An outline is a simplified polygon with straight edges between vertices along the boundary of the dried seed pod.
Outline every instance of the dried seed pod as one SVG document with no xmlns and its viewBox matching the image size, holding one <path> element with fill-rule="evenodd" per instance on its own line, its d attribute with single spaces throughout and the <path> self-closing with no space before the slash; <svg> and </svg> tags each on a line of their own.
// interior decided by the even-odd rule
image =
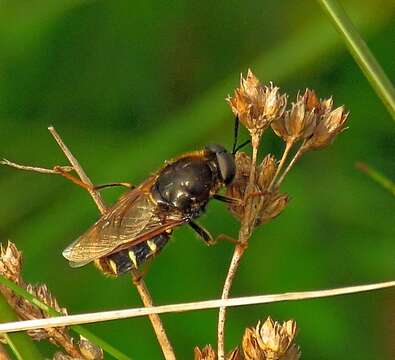
<svg viewBox="0 0 395 360">
<path fill-rule="evenodd" d="M 291 109 L 285 112 L 284 116 L 272 122 L 271 126 L 276 135 L 282 138 L 286 143 L 293 143 L 301 139 L 308 139 L 312 134 L 316 125 L 317 117 L 320 110 L 320 104 L 315 95 L 314 91 L 307 89 L 303 95 L 297 95 L 297 99 L 295 103 L 292 103 Z"/>
<path fill-rule="evenodd" d="M 34 285 L 26 284 L 21 276 L 22 260 L 22 254 L 13 243 L 9 242 L 6 247 L 0 246 L 0 274 L 16 283 L 42 302 L 64 315 L 67 315 L 67 310 L 59 305 L 56 298 L 52 295 L 48 288 L 45 284 Z M 81 359 L 82 357 L 80 349 L 69 334 L 66 327 L 51 328 L 28 330 L 27 333 L 35 340 L 41 340 L 46 339 L 55 344 L 62 347 L 70 355 L 65 355 L 61 353 L 56 353 L 54 359 Z M 48 314 L 24 298 L 17 295 L 11 290 L 4 286 L 0 286 L 0 291 L 4 296 L 19 318 L 23 320 L 40 319 L 49 317 Z M 91 349 L 95 349 L 95 345 L 91 344 Z M 91 359 L 102 359 L 99 357 Z M 97 348 L 99 353 L 101 349 Z"/>
<path fill-rule="evenodd" d="M 323 114 L 316 127 L 312 135 L 306 142 L 303 147 L 303 151 L 320 149 L 327 146 L 333 142 L 335 138 L 339 133 L 345 129 L 347 120 L 349 113 L 345 109 L 343 105 L 330 112 L 332 101 L 331 99 L 326 101 L 325 105 L 323 107 Z"/>
<path fill-rule="evenodd" d="M 281 213 L 285 208 L 289 202 L 289 198 L 287 194 L 284 194 L 277 191 L 269 194 L 264 198 L 264 203 L 262 207 L 256 220 L 256 226 L 267 223 L 268 222 L 276 217 L 281 214 Z"/>
<path fill-rule="evenodd" d="M 267 191 L 273 179 L 276 172 L 277 168 L 276 160 L 274 156 L 270 154 L 268 154 L 263 160 L 259 166 L 256 173 L 257 175 L 257 182 L 259 187 L 261 191 Z"/>
<path fill-rule="evenodd" d="M 236 174 L 234 179 L 232 183 L 227 187 L 226 192 L 227 196 L 241 200 L 240 204 L 232 204 L 228 207 L 231 212 L 239 221 L 243 218 L 244 214 L 244 204 L 241 203 L 244 201 L 245 193 L 249 180 L 250 173 L 251 167 L 251 159 L 246 153 L 242 152 L 237 152 L 235 156 L 236 170 Z M 260 189 L 256 183 L 255 186 L 255 191 L 260 193 Z"/>
<path fill-rule="evenodd" d="M 12 242 L 8 241 L 7 246 L 0 245 L 0 274 L 9 280 L 19 284 L 21 279 L 21 271 L 22 255 L 15 246 Z"/>
<path fill-rule="evenodd" d="M 273 120 L 283 115 L 287 101 L 286 95 L 280 95 L 278 87 L 274 87 L 272 83 L 268 86 L 262 86 L 260 82 L 249 69 L 245 80 L 241 75 L 240 87 L 236 89 L 233 96 L 226 99 L 230 105 L 233 112 L 239 119 L 242 123 L 249 131 L 252 137 L 260 137 Z"/>
<path fill-rule="evenodd" d="M 242 353 L 239 348 L 236 348 L 230 352 L 226 357 L 227 360 L 244 360 L 243 354 Z"/>
<path fill-rule="evenodd" d="M 102 360 L 104 357 L 103 350 L 95 344 L 92 343 L 88 340 L 81 336 L 80 335 L 79 348 L 80 350 L 85 359 L 90 360 Z"/>
<path fill-rule="evenodd" d="M 255 226 L 266 223 L 280 214 L 284 209 L 288 203 L 289 199 L 287 195 L 281 193 L 277 190 L 273 192 L 269 191 L 269 187 L 277 170 L 276 159 L 269 153 L 263 160 L 260 165 L 256 167 L 255 174 L 255 178 L 253 182 L 253 207 L 256 214 Z M 236 155 L 236 173 L 234 181 L 228 186 L 226 195 L 244 201 L 246 188 L 248 186 L 251 167 L 251 160 L 247 154 L 239 151 Z M 239 221 L 243 220 L 245 207 L 243 203 L 238 204 L 233 204 L 229 205 L 229 210 Z"/>
<path fill-rule="evenodd" d="M 53 360 L 80 360 L 82 359 L 78 359 L 74 357 L 67 355 L 61 352 L 56 352 L 53 357 Z"/>
<path fill-rule="evenodd" d="M 298 348 L 294 343 L 294 339 L 297 331 L 296 323 L 292 320 L 287 321 L 282 324 L 275 322 L 269 317 L 264 323 L 258 322 L 257 326 L 254 328 L 247 329 L 243 338 L 243 350 L 246 360 L 258 360 L 279 359 L 296 360 L 300 358 L 300 352 Z"/>
<path fill-rule="evenodd" d="M 245 331 L 242 341 L 242 343 L 243 353 L 246 360 L 266 360 L 266 356 L 264 351 L 263 351 L 259 345 L 254 329 L 247 328 Z"/>
<path fill-rule="evenodd" d="M 211 345 L 207 345 L 201 350 L 200 351 L 199 347 L 195 347 L 194 350 L 194 360 L 216 360 L 216 354 Z"/>
</svg>

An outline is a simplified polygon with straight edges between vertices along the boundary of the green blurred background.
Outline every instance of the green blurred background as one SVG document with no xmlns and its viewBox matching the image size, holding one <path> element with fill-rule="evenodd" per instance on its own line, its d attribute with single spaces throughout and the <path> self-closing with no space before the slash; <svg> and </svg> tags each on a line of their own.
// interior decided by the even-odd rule
<svg viewBox="0 0 395 360">
<path fill-rule="evenodd" d="M 315 1 L 179 1 L 108 1 L 44 0 L 14 1 L 0 1 L 0 156 L 22 163 L 49 167 L 67 162 L 46 129 L 51 123 L 55 126 L 94 182 L 130 181 L 137 184 L 168 159 L 211 142 L 219 142 L 229 147 L 232 142 L 233 117 L 223 98 L 238 85 L 239 75 L 250 67 L 261 80 L 274 82 L 293 97 L 300 88 L 313 87 L 321 97 L 334 95 L 336 105 L 345 104 L 351 112 L 349 127 L 329 149 L 307 154 L 283 184 L 292 200 L 285 212 L 276 220 L 255 232 L 235 280 L 232 295 L 236 296 L 327 288 L 395 279 L 395 202 L 392 196 L 354 168 L 354 163 L 362 159 L 395 179 L 395 125 Z M 72 270 L 61 255 L 61 250 L 96 220 L 98 213 L 89 195 L 61 178 L 0 168 L 0 240 L 12 239 L 24 253 L 24 278 L 30 282 L 45 282 L 70 313 L 78 313 L 140 306 L 140 300 L 128 276 L 115 280 L 104 277 L 92 266 Z M 229 350 L 240 343 L 244 328 L 270 315 L 277 320 L 295 319 L 300 328 L 297 340 L 306 359 L 395 359 L 395 291 L 386 291 L 335 298 L 229 309 L 226 330 L 226 343 Z M 233 249 L 226 241 L 208 249 L 188 228 L 180 228 L 175 234 L 172 241 L 152 263 L 145 280 L 157 305 L 215 298 L 219 297 Z M 393 0 L 343 2 L 346 8 L 390 78 L 395 79 L 394 53 L 395 21 Z M 194 345 L 216 344 L 217 310 L 163 315 L 164 323 L 179 359 L 191 359 Z M 87 326 L 93 331 L 135 359 L 161 359 L 161 352 L 148 320 L 140 318 Z M 238 225 L 222 204 L 212 202 L 201 222 L 215 235 L 222 233 L 237 237 Z M 283 144 L 270 133 L 264 136 L 261 157 L 269 151 L 280 156 Z M 107 202 L 115 201 L 123 190 L 115 189 L 103 192 Z M 47 357 L 56 349 L 44 342 L 38 345 Z"/>
</svg>

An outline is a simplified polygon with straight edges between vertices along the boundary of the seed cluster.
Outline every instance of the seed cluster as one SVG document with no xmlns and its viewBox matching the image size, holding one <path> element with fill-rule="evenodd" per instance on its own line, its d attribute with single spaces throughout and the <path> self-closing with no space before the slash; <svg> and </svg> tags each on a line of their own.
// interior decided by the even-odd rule
<svg viewBox="0 0 395 360">
<path fill-rule="evenodd" d="M 264 323 L 260 322 L 253 328 L 247 328 L 244 334 L 241 347 L 237 347 L 226 356 L 226 360 L 299 360 L 301 355 L 299 348 L 294 341 L 297 331 L 297 327 L 295 321 L 291 320 L 284 322 L 281 324 L 268 317 Z M 211 345 L 207 345 L 201 351 L 197 346 L 194 351 L 194 360 L 216 360 L 217 356 Z"/>
<path fill-rule="evenodd" d="M 51 293 L 46 284 L 40 284 L 36 285 L 28 284 L 24 281 L 21 274 L 22 268 L 22 254 L 11 241 L 6 246 L 0 245 L 0 275 L 15 283 L 27 291 L 36 298 L 61 314 L 67 315 L 67 310 L 59 305 L 57 300 Z M 26 332 L 36 341 L 48 340 L 54 344 L 63 348 L 67 355 L 61 352 L 57 352 L 54 356 L 53 360 L 58 360 L 62 359 L 66 360 L 75 359 L 98 360 L 103 359 L 103 351 L 96 345 L 81 337 L 78 342 L 70 336 L 67 327 L 52 328 L 30 330 Z M 0 285 L 0 291 L 10 305 L 21 320 L 43 319 L 51 316 L 30 302 L 14 293 L 12 290 L 4 286 Z"/>
<path fill-rule="evenodd" d="M 300 92 L 287 110 L 288 94 L 280 94 L 280 89 L 271 83 L 264 87 L 249 69 L 246 77 L 241 76 L 240 87 L 235 90 L 233 96 L 226 99 L 235 115 L 250 133 L 252 146 L 258 148 L 264 131 L 271 127 L 274 132 L 285 144 L 284 152 L 279 162 L 269 153 L 259 165 L 253 164 L 250 157 L 245 153 L 239 151 L 236 155 L 236 178 L 227 190 L 227 195 L 241 200 L 240 204 L 233 204 L 228 207 L 233 214 L 241 223 L 246 215 L 255 218 L 250 222 L 257 226 L 266 223 L 280 214 L 288 204 L 289 198 L 286 194 L 280 192 L 279 188 L 285 177 L 298 160 L 308 151 L 321 149 L 331 144 L 339 133 L 346 128 L 348 113 L 343 106 L 334 108 L 333 98 L 318 99 L 314 90 L 307 89 L 301 94 Z M 292 159 L 287 163 L 291 150 L 295 145 L 299 146 L 293 155 Z M 253 174 L 253 187 L 247 192 L 251 174 Z M 249 201 L 253 209 L 247 213 L 247 206 Z"/>
</svg>

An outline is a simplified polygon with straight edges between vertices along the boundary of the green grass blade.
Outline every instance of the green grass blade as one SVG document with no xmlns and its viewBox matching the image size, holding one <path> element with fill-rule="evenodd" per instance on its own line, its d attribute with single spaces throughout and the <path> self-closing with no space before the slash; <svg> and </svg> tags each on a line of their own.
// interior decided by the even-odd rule
<svg viewBox="0 0 395 360">
<path fill-rule="evenodd" d="M 352 55 L 358 64 L 376 92 L 386 106 L 392 117 L 395 121 L 395 90 L 391 82 L 360 35 L 355 27 L 338 1 L 334 0 L 318 0 L 321 5 L 334 24 L 336 28 L 343 38 Z"/>
<path fill-rule="evenodd" d="M 35 345 L 32 339 L 27 335 L 23 333 L 16 333 L 14 334 L 5 334 L 5 336 L 7 343 L 18 360 L 23 359 L 42 360 L 43 357 L 38 350 Z M 0 321 L 4 322 L 15 321 L 19 321 L 16 315 L 5 299 L 1 294 L 0 297 Z"/>
<path fill-rule="evenodd" d="M 394 196 L 395 196 L 395 183 L 393 182 L 385 176 L 375 169 L 366 164 L 362 162 L 357 162 L 356 165 L 357 169 L 361 171 L 367 175 L 373 180 L 387 190 Z"/>
<path fill-rule="evenodd" d="M 0 275 L 0 284 L 1 284 L 9 288 L 16 294 L 21 297 L 25 299 L 50 315 L 55 316 L 62 315 L 54 309 L 42 302 L 27 291 L 19 286 L 13 282 Z M 115 358 L 119 360 L 131 360 L 131 358 L 124 354 L 102 339 L 93 334 L 89 331 L 81 326 L 71 326 L 71 329 L 102 348 L 106 352 L 111 355 Z M 37 359 L 43 359 L 40 357 L 24 357 L 24 359 L 30 359 L 34 360 Z M 8 320 L 4 319 L 2 320 L 9 321 L 13 321 L 17 320 L 15 316 L 14 318 Z M 0 314 L 4 314 L 1 310 Z M 15 336 L 13 334 L 8 336 Z"/>
</svg>

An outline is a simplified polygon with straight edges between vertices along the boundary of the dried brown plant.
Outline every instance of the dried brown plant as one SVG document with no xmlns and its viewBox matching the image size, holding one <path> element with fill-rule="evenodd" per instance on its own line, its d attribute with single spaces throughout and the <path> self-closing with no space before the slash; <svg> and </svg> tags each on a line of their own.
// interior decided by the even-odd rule
<svg viewBox="0 0 395 360">
<path fill-rule="evenodd" d="M 224 284 L 222 295 L 222 299 L 228 299 L 233 280 L 254 228 L 273 219 L 281 213 L 288 203 L 289 199 L 287 195 L 280 192 L 280 187 L 285 177 L 296 163 L 306 151 L 321 149 L 332 143 L 337 135 L 345 129 L 348 114 L 343 106 L 333 109 L 333 98 L 319 100 L 313 90 L 306 89 L 303 95 L 298 94 L 295 102 L 291 103 L 290 109 L 286 109 L 288 95 L 284 94 L 280 95 L 279 88 L 273 85 L 263 86 L 252 72 L 248 70 L 246 78 L 241 77 L 240 87 L 235 90 L 234 96 L 227 99 L 232 111 L 250 133 L 252 148 L 252 159 L 246 153 L 236 153 L 236 176 L 234 181 L 227 190 L 228 195 L 239 200 L 238 204 L 230 206 L 230 211 L 240 222 L 239 236 Z M 265 157 L 261 164 L 257 165 L 257 157 L 262 135 L 271 126 L 274 133 L 284 141 L 285 145 L 284 151 L 278 164 L 273 156 L 269 154 Z M 219 312 L 218 325 L 218 360 L 225 360 L 224 334 L 226 314 L 226 308 L 222 307 Z M 290 162 L 286 165 L 291 150 L 296 144 L 300 145 Z"/>
<path fill-rule="evenodd" d="M 63 315 L 67 315 L 67 309 L 60 306 L 57 300 L 49 290 L 46 284 L 41 284 L 33 285 L 25 282 L 22 276 L 22 254 L 13 243 L 9 241 L 6 246 L 0 244 L 0 275 L 15 283 L 26 290 L 32 295 L 47 305 Z M 35 341 L 47 340 L 56 345 L 62 347 L 68 355 L 75 358 L 84 359 L 99 360 L 103 358 L 103 353 L 101 349 L 94 344 L 84 339 L 77 341 L 71 337 L 66 327 L 59 327 L 55 328 L 38 329 L 26 331 Z M 48 318 L 52 317 L 27 300 L 17 295 L 10 289 L 0 284 L 0 291 L 21 320 L 27 320 Z M 88 356 L 89 353 L 96 354 L 94 358 Z M 91 349 L 86 352 L 85 349 Z"/>
<path fill-rule="evenodd" d="M 297 331 L 297 327 L 295 321 L 291 320 L 284 322 L 281 324 L 268 317 L 264 322 L 258 322 L 255 328 L 247 328 L 244 334 L 241 347 L 235 349 L 226 355 L 226 360 L 299 360 L 301 355 L 299 348 L 294 342 Z M 207 345 L 201 351 L 197 346 L 195 349 L 195 360 L 217 360 L 216 354 L 211 345 Z"/>
</svg>

